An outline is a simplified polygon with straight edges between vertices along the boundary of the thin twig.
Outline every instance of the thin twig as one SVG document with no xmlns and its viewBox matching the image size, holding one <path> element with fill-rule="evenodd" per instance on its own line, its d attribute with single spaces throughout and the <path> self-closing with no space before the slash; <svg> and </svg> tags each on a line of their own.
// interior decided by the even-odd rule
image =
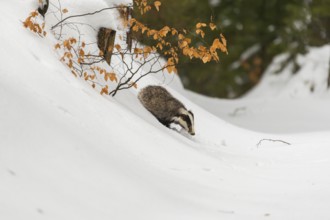
<svg viewBox="0 0 330 220">
<path fill-rule="evenodd" d="M 283 143 L 287 145 L 291 145 L 292 144 L 282 140 L 266 139 L 263 139 L 261 140 L 257 143 L 257 147 L 259 147 L 263 141 L 279 142 Z"/>
<path fill-rule="evenodd" d="M 52 30 L 65 21 L 72 18 L 87 16 L 94 15 L 96 14 L 104 11 L 107 10 L 122 8 L 124 6 L 116 6 L 112 7 L 109 7 L 105 8 L 89 13 L 82 14 L 78 15 L 75 15 L 69 16 L 58 22 L 58 23 L 51 27 L 51 31 Z M 128 7 L 133 7 L 129 5 Z"/>
</svg>

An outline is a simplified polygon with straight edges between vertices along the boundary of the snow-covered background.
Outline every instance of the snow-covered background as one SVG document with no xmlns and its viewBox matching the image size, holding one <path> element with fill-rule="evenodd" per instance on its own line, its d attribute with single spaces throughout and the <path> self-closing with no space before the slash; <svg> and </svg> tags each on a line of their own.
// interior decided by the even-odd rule
<svg viewBox="0 0 330 220">
<path fill-rule="evenodd" d="M 0 1 L 1 22 L 0 79 L 0 218 L 5 220 L 50 219 L 86 220 L 95 219 L 187 220 L 250 219 L 329 219 L 330 213 L 330 95 L 326 85 L 329 67 L 330 47 L 312 48 L 309 53 L 301 57 L 302 69 L 294 75 L 290 71 L 290 66 L 278 75 L 272 74 L 272 69 L 277 67 L 279 58 L 270 67 L 259 86 L 244 98 L 237 100 L 226 100 L 212 99 L 184 90 L 177 76 L 160 73 L 149 77 L 139 84 L 139 89 L 147 84 L 156 84 L 165 86 L 195 114 L 196 136 L 192 137 L 184 133 L 168 129 L 162 125 L 141 106 L 136 97 L 138 90 L 133 89 L 120 92 L 115 98 L 102 96 L 89 85 L 71 74 L 69 69 L 59 61 L 59 56 L 53 47 L 56 40 L 50 32 L 44 39 L 23 28 L 22 22 L 37 5 L 34 0 Z M 61 3 L 73 14 L 97 10 L 113 1 L 103 1 L 73 0 Z M 84 21 L 94 24 L 112 18 L 111 27 L 116 27 L 116 14 L 108 12 L 99 17 L 86 17 Z M 55 20 L 49 19 L 46 28 L 50 27 Z M 84 37 L 93 39 L 87 32 Z"/>
</svg>

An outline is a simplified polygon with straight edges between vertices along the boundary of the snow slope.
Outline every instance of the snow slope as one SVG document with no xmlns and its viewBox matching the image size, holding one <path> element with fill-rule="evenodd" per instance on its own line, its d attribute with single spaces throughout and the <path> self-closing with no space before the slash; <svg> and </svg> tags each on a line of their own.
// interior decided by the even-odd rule
<svg viewBox="0 0 330 220">
<path fill-rule="evenodd" d="M 0 39 L 2 43 L 0 77 L 0 219 L 12 220 L 29 219 L 100 219 L 186 220 L 201 219 L 215 220 L 222 219 L 328 219 L 330 214 L 330 172 L 330 131 L 290 135 L 277 135 L 255 132 L 235 126 L 210 113 L 212 106 L 196 104 L 199 100 L 190 97 L 172 75 L 167 83 L 162 79 L 164 75 L 147 78 L 144 83 L 164 84 L 179 99 L 194 112 L 196 119 L 196 136 L 190 137 L 184 133 L 164 128 L 137 102 L 135 89 L 124 91 L 114 98 L 102 96 L 85 83 L 74 77 L 60 61 L 53 48 L 54 39 L 50 33 L 44 40 L 22 28 L 21 22 L 35 6 L 34 1 L 0 1 L 0 9 L 2 18 Z M 94 7 L 103 7 L 103 1 L 94 1 Z M 82 5 L 88 1 L 73 1 Z M 274 142 L 261 139 L 282 140 Z"/>
</svg>

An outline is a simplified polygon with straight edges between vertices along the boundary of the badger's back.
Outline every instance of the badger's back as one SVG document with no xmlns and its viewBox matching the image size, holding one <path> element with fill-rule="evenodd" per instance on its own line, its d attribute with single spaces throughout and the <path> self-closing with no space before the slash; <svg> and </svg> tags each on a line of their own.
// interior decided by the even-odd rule
<svg viewBox="0 0 330 220">
<path fill-rule="evenodd" d="M 138 97 L 140 101 L 148 111 L 149 111 L 157 118 L 161 120 L 166 120 L 164 121 L 170 120 L 173 116 L 177 115 L 180 108 L 185 108 L 183 104 L 172 96 L 166 89 L 160 86 L 148 86 L 144 88 L 139 92 Z"/>
</svg>

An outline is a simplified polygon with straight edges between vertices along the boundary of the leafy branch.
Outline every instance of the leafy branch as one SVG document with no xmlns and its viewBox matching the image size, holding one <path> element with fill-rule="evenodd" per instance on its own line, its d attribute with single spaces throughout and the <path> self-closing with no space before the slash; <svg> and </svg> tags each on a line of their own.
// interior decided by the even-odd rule
<svg viewBox="0 0 330 220">
<path fill-rule="evenodd" d="M 131 88 L 137 88 L 137 84 L 140 80 L 148 75 L 166 71 L 170 74 L 177 73 L 176 67 L 179 63 L 179 52 L 191 59 L 200 59 L 205 63 L 213 61 L 219 62 L 218 52 L 227 53 L 227 41 L 221 33 L 218 38 L 213 39 L 209 44 L 203 40 L 203 44 L 196 47 L 193 46 L 186 30 L 179 30 L 173 27 L 165 26 L 158 30 L 151 28 L 128 15 L 133 7 L 133 5 L 122 5 L 103 8 L 92 12 L 64 17 L 63 15 L 69 13 L 67 8 L 62 9 L 61 2 L 62 1 L 58 0 L 59 7 L 50 4 L 58 10 L 51 13 L 59 20 L 50 28 L 59 41 L 55 44 L 55 48 L 60 55 L 60 59 L 71 71 L 74 76 L 82 78 L 103 94 L 115 96 L 118 91 Z M 139 45 L 136 40 L 133 47 L 116 44 L 113 37 L 111 42 L 106 38 L 107 46 L 103 48 L 96 42 L 87 44 L 81 27 L 86 26 L 91 27 L 91 30 L 97 32 L 94 27 L 79 20 L 71 20 L 74 18 L 80 18 L 97 14 L 107 10 L 118 10 L 120 15 L 123 11 L 124 29 L 132 31 L 140 34 L 155 41 L 154 45 L 148 46 Z M 40 25 L 34 21 L 38 16 L 38 12 L 33 12 L 24 23 L 25 27 L 40 35 L 47 33 L 44 30 L 45 24 Z M 135 6 L 139 9 L 141 14 L 145 14 L 153 8 L 157 11 L 160 11 L 161 1 L 155 1 L 149 4 L 147 0 L 134 0 Z M 197 23 L 195 26 L 195 32 L 197 37 L 204 39 L 205 35 L 205 28 L 210 28 L 213 32 L 217 28 L 212 22 L 208 24 L 204 23 Z M 63 34 L 65 28 L 71 28 L 70 34 L 76 32 L 76 36 L 70 36 L 64 39 Z M 105 59 L 109 54 L 115 59 Z M 121 70 L 117 67 L 121 63 Z M 112 33 L 117 32 L 111 29 Z M 99 47 L 99 51 L 94 49 Z M 160 55 L 164 54 L 165 58 Z M 108 53 L 106 57 L 104 53 Z M 55 15 L 59 13 L 60 16 Z"/>
</svg>

